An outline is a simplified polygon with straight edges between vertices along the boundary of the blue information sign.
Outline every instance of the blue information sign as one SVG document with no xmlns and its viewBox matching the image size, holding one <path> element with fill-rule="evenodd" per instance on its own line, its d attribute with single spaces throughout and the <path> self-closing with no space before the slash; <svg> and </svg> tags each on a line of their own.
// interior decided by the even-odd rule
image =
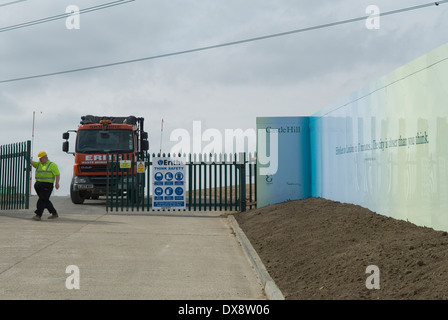
<svg viewBox="0 0 448 320">
<path fill-rule="evenodd" d="M 153 202 L 152 204 L 153 210 L 165 210 L 169 209 L 178 210 L 186 210 L 185 179 L 186 173 L 185 158 L 154 157 L 153 161 Z"/>
</svg>

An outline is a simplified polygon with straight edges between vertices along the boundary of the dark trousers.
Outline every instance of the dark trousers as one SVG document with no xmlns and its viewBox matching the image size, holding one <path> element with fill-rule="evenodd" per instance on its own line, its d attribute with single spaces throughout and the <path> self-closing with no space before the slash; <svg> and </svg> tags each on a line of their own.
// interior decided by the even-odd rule
<svg viewBox="0 0 448 320">
<path fill-rule="evenodd" d="M 36 182 L 34 186 L 36 192 L 39 198 L 37 202 L 37 208 L 35 212 L 37 216 L 42 216 L 44 210 L 47 209 L 52 214 L 57 214 L 57 212 L 50 200 L 50 196 L 53 190 L 53 183 L 40 182 Z"/>
</svg>

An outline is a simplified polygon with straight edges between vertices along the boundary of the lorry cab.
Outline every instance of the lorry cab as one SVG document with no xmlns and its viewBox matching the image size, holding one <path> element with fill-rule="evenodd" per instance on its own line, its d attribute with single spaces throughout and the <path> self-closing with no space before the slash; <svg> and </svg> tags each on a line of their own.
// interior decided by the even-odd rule
<svg viewBox="0 0 448 320">
<path fill-rule="evenodd" d="M 71 182 L 70 193 L 72 202 L 76 204 L 82 204 L 85 199 L 98 199 L 99 197 L 107 194 L 108 180 L 107 174 L 108 170 L 108 164 L 110 160 L 131 159 L 134 155 L 135 159 L 144 153 L 149 149 L 148 136 L 143 130 L 144 119 L 132 116 L 126 117 L 102 117 L 87 115 L 89 116 L 83 116 L 77 130 L 69 130 L 63 134 L 63 151 L 74 155 L 73 177 Z M 70 132 L 75 132 L 76 138 L 74 152 L 69 152 L 69 144 Z M 120 190 L 120 192 L 127 192 L 127 190 Z M 126 179 L 124 175 L 121 179 Z"/>
</svg>

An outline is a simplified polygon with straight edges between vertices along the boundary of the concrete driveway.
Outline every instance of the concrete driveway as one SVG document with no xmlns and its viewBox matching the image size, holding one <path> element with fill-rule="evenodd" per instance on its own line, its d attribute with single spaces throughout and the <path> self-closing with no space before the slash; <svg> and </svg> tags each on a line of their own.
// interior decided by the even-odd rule
<svg viewBox="0 0 448 320">
<path fill-rule="evenodd" d="M 0 299 L 167 299 L 172 300 L 183 299 L 266 299 L 263 286 L 240 245 L 226 216 L 219 212 L 140 212 L 106 213 L 104 201 L 88 201 L 83 205 L 73 205 L 68 197 L 53 197 L 52 200 L 60 215 L 57 220 L 47 220 L 47 211 L 40 222 L 32 220 L 36 197 L 31 197 L 30 211 L 0 211 Z"/>
</svg>

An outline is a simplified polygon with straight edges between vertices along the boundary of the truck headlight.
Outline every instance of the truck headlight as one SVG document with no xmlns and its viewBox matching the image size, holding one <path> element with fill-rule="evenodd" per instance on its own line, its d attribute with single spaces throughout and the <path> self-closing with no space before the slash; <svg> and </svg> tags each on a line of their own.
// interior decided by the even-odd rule
<svg viewBox="0 0 448 320">
<path fill-rule="evenodd" d="M 85 184 L 89 183 L 88 179 L 84 177 L 76 176 L 75 176 L 73 180 L 74 183 L 77 184 Z"/>
</svg>

